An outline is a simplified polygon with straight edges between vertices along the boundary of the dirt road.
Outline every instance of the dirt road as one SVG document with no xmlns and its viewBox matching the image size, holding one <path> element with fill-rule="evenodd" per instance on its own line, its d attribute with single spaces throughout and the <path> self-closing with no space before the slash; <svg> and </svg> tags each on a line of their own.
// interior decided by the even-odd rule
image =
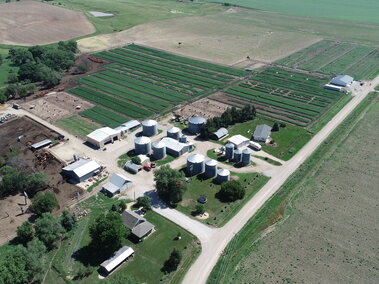
<svg viewBox="0 0 379 284">
<path fill-rule="evenodd" d="M 234 236 L 264 204 L 281 186 L 287 179 L 316 149 L 331 133 L 354 109 L 367 95 L 369 92 L 373 91 L 375 86 L 379 84 L 379 76 L 367 84 L 357 91 L 353 99 L 316 135 L 290 160 L 283 166 L 280 169 L 258 193 L 244 206 L 240 212 L 223 227 L 214 231 L 212 237 L 206 242 L 202 243 L 202 251 L 199 257 L 187 273 L 183 281 L 184 284 L 202 284 L 206 282 L 221 253 L 229 242 Z"/>
</svg>

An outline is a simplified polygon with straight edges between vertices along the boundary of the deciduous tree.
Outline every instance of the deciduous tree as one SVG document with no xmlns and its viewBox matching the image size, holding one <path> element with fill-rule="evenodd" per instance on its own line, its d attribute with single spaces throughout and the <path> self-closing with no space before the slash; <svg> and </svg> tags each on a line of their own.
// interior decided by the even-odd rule
<svg viewBox="0 0 379 284">
<path fill-rule="evenodd" d="M 52 212 L 58 205 L 54 193 L 50 192 L 40 192 L 32 199 L 32 203 L 31 208 L 33 212 L 40 216 L 44 213 L 48 212 Z"/>
</svg>

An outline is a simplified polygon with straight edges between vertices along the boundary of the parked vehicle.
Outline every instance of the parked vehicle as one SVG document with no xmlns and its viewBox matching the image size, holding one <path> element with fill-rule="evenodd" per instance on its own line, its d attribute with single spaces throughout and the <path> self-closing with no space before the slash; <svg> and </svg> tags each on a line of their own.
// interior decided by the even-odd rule
<svg viewBox="0 0 379 284">
<path fill-rule="evenodd" d="M 143 168 L 144 170 L 149 172 L 150 170 L 151 172 L 151 167 L 148 165 L 144 165 Z"/>
</svg>

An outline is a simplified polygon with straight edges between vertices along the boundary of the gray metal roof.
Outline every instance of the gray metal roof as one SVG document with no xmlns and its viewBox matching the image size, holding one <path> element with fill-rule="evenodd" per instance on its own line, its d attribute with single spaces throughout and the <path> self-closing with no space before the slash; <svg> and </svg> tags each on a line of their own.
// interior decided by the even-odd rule
<svg viewBox="0 0 379 284">
<path fill-rule="evenodd" d="M 131 182 L 131 180 L 124 176 L 116 173 L 111 176 L 111 177 L 108 181 L 103 187 L 105 189 L 109 192 L 114 193 L 121 189 L 124 185 Z"/>
<path fill-rule="evenodd" d="M 141 137 L 136 137 L 134 142 L 137 144 L 141 144 L 140 145 L 151 143 L 151 139 L 145 136 L 139 136 Z"/>
<path fill-rule="evenodd" d="M 188 145 L 184 143 L 182 143 L 172 138 L 168 137 L 163 137 L 161 141 L 162 142 L 167 146 L 165 147 L 174 151 L 179 152 L 185 147 L 188 147 Z"/>
<path fill-rule="evenodd" d="M 52 143 L 52 140 L 49 139 L 45 139 L 45 140 L 38 142 L 30 146 L 34 149 L 37 149 L 48 145 Z"/>
<path fill-rule="evenodd" d="M 139 223 L 144 221 L 144 218 L 138 214 L 133 211 L 124 211 L 122 214 L 122 216 L 123 224 L 131 230 L 139 224 Z"/>
<path fill-rule="evenodd" d="M 228 130 L 225 128 L 221 128 L 219 129 L 215 132 L 212 134 L 214 135 L 219 139 L 227 135 L 228 134 Z"/>
<path fill-rule="evenodd" d="M 122 126 L 123 126 L 129 129 L 139 126 L 141 124 L 136 120 L 131 120 L 127 122 L 122 124 Z"/>
<path fill-rule="evenodd" d="M 254 133 L 254 139 L 259 140 L 267 139 L 270 135 L 271 131 L 271 127 L 267 125 L 263 124 L 264 125 L 258 125 L 255 130 Z"/>
<path fill-rule="evenodd" d="M 200 116 L 193 116 L 188 119 L 189 123 L 196 124 L 201 124 L 206 123 L 206 119 Z"/>
<path fill-rule="evenodd" d="M 234 153 L 235 154 L 242 154 L 242 150 L 240 149 L 236 149 Z"/>
<path fill-rule="evenodd" d="M 126 169 L 130 169 L 136 171 L 134 172 L 138 172 L 142 167 L 141 165 L 134 164 L 133 162 L 129 161 L 125 163 L 124 168 Z"/>
<path fill-rule="evenodd" d="M 124 246 L 113 254 L 110 258 L 102 263 L 101 264 L 100 266 L 104 268 L 109 273 L 127 258 L 130 256 L 134 253 L 134 251 L 131 247 L 125 246 Z"/>
<path fill-rule="evenodd" d="M 217 175 L 224 176 L 228 176 L 230 175 L 230 171 L 226 169 L 220 169 L 217 171 Z"/>
<path fill-rule="evenodd" d="M 146 120 L 142 121 L 142 125 L 145 126 L 152 126 L 157 125 L 157 121 L 149 119 L 150 120 Z"/>
<path fill-rule="evenodd" d="M 194 154 L 189 155 L 187 159 L 188 162 L 195 163 L 199 163 L 204 162 L 204 156 L 201 154 L 194 153 Z"/>
<path fill-rule="evenodd" d="M 154 143 L 153 144 L 153 148 L 162 148 L 166 147 L 166 145 L 163 141 L 159 141 Z"/>
<path fill-rule="evenodd" d="M 353 77 L 346 75 L 339 75 L 332 79 L 331 84 L 339 86 L 346 86 L 352 83 L 354 79 L 353 78 Z"/>
<path fill-rule="evenodd" d="M 247 148 L 243 150 L 242 153 L 245 154 L 250 154 L 253 152 L 249 149 Z"/>
<path fill-rule="evenodd" d="M 180 128 L 173 126 L 175 127 L 172 127 L 167 130 L 167 132 L 172 133 L 177 133 L 181 131 Z"/>
<path fill-rule="evenodd" d="M 230 143 L 228 143 L 224 146 L 227 148 L 234 148 L 234 144 L 233 144 L 229 142 Z"/>
<path fill-rule="evenodd" d="M 151 223 L 145 220 L 143 222 L 139 224 L 135 227 L 132 230 L 132 234 L 133 234 L 139 238 L 143 238 L 146 235 L 152 230 L 154 229 L 154 225 Z"/>
<path fill-rule="evenodd" d="M 70 171 L 74 172 L 77 176 L 79 178 L 84 176 L 88 174 L 96 171 L 100 169 L 100 165 L 98 165 L 95 161 L 91 160 L 83 159 L 79 159 L 79 160 L 71 164 L 70 164 L 63 168 L 63 171 Z"/>
<path fill-rule="evenodd" d="M 216 161 L 217 160 L 211 159 L 207 161 L 206 164 L 208 166 L 215 166 L 219 163 Z"/>
</svg>

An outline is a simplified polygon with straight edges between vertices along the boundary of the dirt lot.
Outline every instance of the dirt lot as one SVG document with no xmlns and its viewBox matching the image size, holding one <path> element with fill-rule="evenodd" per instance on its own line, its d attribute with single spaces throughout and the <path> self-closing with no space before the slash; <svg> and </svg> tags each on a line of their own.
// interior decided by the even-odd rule
<svg viewBox="0 0 379 284">
<path fill-rule="evenodd" d="M 205 98 L 185 106 L 182 108 L 178 109 L 175 113 L 187 118 L 194 115 L 199 115 L 204 117 L 208 119 L 208 118 L 212 118 L 216 116 L 220 116 L 229 106 L 225 104 L 212 100 Z"/>
<path fill-rule="evenodd" d="M 379 238 L 378 229 L 378 205 L 379 195 L 378 186 L 379 180 L 378 147 L 379 131 L 370 131 L 376 128 L 379 122 L 379 102 L 376 102 L 369 111 L 337 149 L 329 158 L 313 171 L 313 175 L 301 187 L 288 213 L 288 218 L 256 244 L 252 246 L 235 268 L 233 276 L 222 283 L 249 283 L 253 278 L 256 283 L 376 283 L 379 276 L 378 247 Z"/>
<path fill-rule="evenodd" d="M 63 118 L 69 116 L 76 114 L 81 111 L 94 107 L 94 105 L 86 101 L 65 92 L 59 92 L 54 94 L 46 95 L 43 97 L 28 101 L 29 102 L 22 103 L 22 107 L 26 109 L 35 115 L 51 123 Z M 80 106 L 80 109 L 76 109 L 76 106 Z"/>
<path fill-rule="evenodd" d="M 67 40 L 89 34 L 94 33 L 95 29 L 87 19 L 83 13 L 53 6 L 34 1 L 27 1 L 23 2 L 17 2 L 0 4 L 0 43 L 5 44 L 31 46 L 29 45 L 46 44 L 56 42 L 62 40 Z"/>
<path fill-rule="evenodd" d="M 9 147 L 20 147 L 21 150 L 19 155 L 8 160 L 8 164 L 16 168 L 25 170 L 26 172 L 37 171 L 43 171 L 50 181 L 49 185 L 50 189 L 55 192 L 59 204 L 59 208 L 57 212 L 61 211 L 66 206 L 71 203 L 77 192 L 82 193 L 82 189 L 65 182 L 60 174 L 62 166 L 60 162 L 50 155 L 46 155 L 46 160 L 42 161 L 37 158 L 44 156 L 44 150 L 39 150 L 33 153 L 26 145 L 29 143 L 35 143 L 47 138 L 54 139 L 59 135 L 57 132 L 53 131 L 26 117 L 18 118 L 0 125 L 0 156 L 8 151 Z M 25 211 L 29 207 L 24 205 L 24 197 L 17 195 L 0 200 L 0 225 L 1 229 L 0 238 L 0 244 L 4 243 L 15 236 L 16 227 L 32 216 L 28 213 L 20 216 L 21 210 L 21 205 Z M 18 137 L 25 134 L 28 136 L 18 141 Z"/>
</svg>

